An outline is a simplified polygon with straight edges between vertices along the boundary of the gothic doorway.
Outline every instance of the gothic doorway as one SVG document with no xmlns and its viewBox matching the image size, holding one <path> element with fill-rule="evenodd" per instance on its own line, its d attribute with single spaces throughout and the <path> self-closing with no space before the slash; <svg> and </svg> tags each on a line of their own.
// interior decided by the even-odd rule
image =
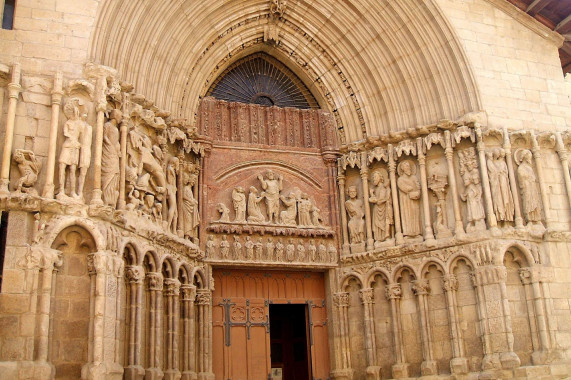
<svg viewBox="0 0 571 380">
<path fill-rule="evenodd" d="M 308 380 L 311 373 L 308 344 L 308 336 L 307 305 L 301 304 L 281 304 L 279 305 L 270 305 L 269 312 L 270 320 L 271 364 L 272 370 L 272 374 L 281 374 L 281 380 Z M 279 375 L 273 377 L 279 379 Z"/>
<path fill-rule="evenodd" d="M 316 272 L 292 272 L 270 271 L 215 269 L 213 273 L 215 288 L 212 307 L 213 343 L 213 370 L 216 380 L 256 380 L 272 378 L 272 367 L 284 364 L 286 360 L 296 368 L 292 374 L 289 369 L 282 372 L 282 379 L 317 379 L 326 380 L 329 376 L 329 355 L 324 282 L 324 274 Z M 277 361 L 278 349 L 282 350 L 281 362 Z M 284 340 L 284 334 L 295 335 Z M 280 333 L 283 338 L 276 338 Z"/>
</svg>

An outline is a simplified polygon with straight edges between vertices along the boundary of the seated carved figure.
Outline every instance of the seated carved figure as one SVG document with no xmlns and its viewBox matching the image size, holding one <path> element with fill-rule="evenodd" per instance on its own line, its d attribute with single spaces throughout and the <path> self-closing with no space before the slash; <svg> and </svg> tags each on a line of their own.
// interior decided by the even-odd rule
<svg viewBox="0 0 571 380">
<path fill-rule="evenodd" d="M 296 225 L 297 201 L 294 194 L 290 194 L 287 196 L 280 196 L 281 200 L 286 207 L 286 210 L 280 212 L 280 218 L 281 224 L 288 225 Z"/>
</svg>

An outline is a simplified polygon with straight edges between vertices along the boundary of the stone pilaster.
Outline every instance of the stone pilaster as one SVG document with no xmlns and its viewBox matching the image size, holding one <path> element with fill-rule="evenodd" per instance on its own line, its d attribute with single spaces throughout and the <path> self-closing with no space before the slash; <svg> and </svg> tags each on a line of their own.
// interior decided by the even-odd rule
<svg viewBox="0 0 571 380">
<path fill-rule="evenodd" d="M 143 291 L 144 269 L 140 266 L 127 266 L 125 270 L 126 284 L 129 288 L 129 296 L 127 308 L 127 313 L 129 322 L 128 327 L 128 339 L 124 340 L 127 347 L 126 366 L 124 370 L 124 375 L 126 380 L 142 380 L 145 374 L 145 371 L 141 364 L 141 357 L 142 321 Z"/>
<path fill-rule="evenodd" d="M 367 152 L 361 152 L 361 165 L 360 172 L 362 183 L 363 189 L 363 193 L 365 217 L 366 233 L 367 245 L 367 249 L 370 250 L 374 249 L 374 241 L 372 233 L 372 223 L 370 206 L 368 202 L 369 196 L 369 189 L 368 178 L 369 170 L 367 164 Z"/>
<path fill-rule="evenodd" d="M 14 130 L 16 114 L 16 110 L 19 94 L 22 88 L 20 84 L 21 74 L 20 64 L 17 63 L 12 66 L 11 81 L 7 86 L 9 99 L 6 121 L 5 138 L 3 148 L 3 152 L 0 170 L 0 194 L 9 194 L 9 179 L 11 160 L 12 149 L 14 137 Z"/>
<path fill-rule="evenodd" d="M 199 334 L 198 371 L 198 380 L 214 380 L 214 375 L 212 371 L 212 337 L 211 312 L 212 294 L 210 290 L 206 289 L 198 289 L 196 297 L 196 303 L 198 306 L 198 319 L 199 325 L 198 330 Z"/>
<path fill-rule="evenodd" d="M 390 284 L 386 289 L 386 298 L 391 302 L 391 308 L 393 332 L 395 343 L 395 348 L 396 362 L 392 367 L 392 375 L 394 379 L 405 378 L 409 378 L 409 365 L 406 361 L 406 357 L 403 344 L 402 325 L 400 315 L 400 302 L 402 295 L 402 289 L 400 284 L 396 283 L 397 284 Z"/>
<path fill-rule="evenodd" d="M 51 102 L 52 104 L 49 139 L 48 155 L 46 165 L 46 180 L 42 194 L 43 197 L 49 198 L 53 198 L 55 187 L 54 182 L 55 164 L 57 144 L 57 138 L 59 126 L 59 116 L 63 94 L 62 87 L 62 73 L 58 71 L 55 76 Z"/>
<path fill-rule="evenodd" d="M 182 326 L 183 331 L 182 364 L 182 373 L 181 380 L 193 380 L 197 379 L 196 367 L 195 366 L 196 361 L 195 356 L 195 321 L 194 304 L 196 297 L 196 288 L 194 285 L 184 284 L 180 287 L 183 317 Z"/>
<path fill-rule="evenodd" d="M 422 201 L 424 221 L 424 238 L 429 244 L 434 242 L 434 235 L 430 218 L 430 212 L 429 197 L 427 183 L 426 158 L 424 152 L 424 146 L 423 139 L 419 137 L 417 140 L 417 150 L 420 172 L 421 180 L 420 178 L 422 197 Z"/>
<path fill-rule="evenodd" d="M 374 308 L 374 289 L 370 288 L 367 288 L 360 290 L 359 295 L 364 308 L 365 343 L 367 358 L 367 363 L 366 376 L 367 380 L 377 380 L 381 378 L 381 367 L 377 365 L 377 353 L 375 327 Z"/>
<path fill-rule="evenodd" d="M 457 237 L 462 238 L 465 236 L 465 231 L 463 226 L 463 222 L 460 210 L 460 206 L 458 194 L 456 177 L 454 167 L 454 162 L 453 157 L 454 157 L 452 145 L 451 135 L 449 131 L 444 131 L 445 147 L 445 154 L 447 163 L 448 177 L 450 184 L 450 188 L 454 213 L 455 223 L 455 228 L 454 232 Z"/>
<path fill-rule="evenodd" d="M 391 187 L 394 216 L 395 236 L 395 244 L 399 245 L 404 243 L 404 237 L 403 237 L 401 221 L 400 216 L 400 208 L 399 204 L 396 177 L 396 165 L 393 146 L 390 143 L 387 148 L 388 152 L 389 160 L 388 164 Z"/>
<path fill-rule="evenodd" d="M 163 281 L 163 277 L 161 273 L 157 272 L 150 272 L 146 274 L 148 302 L 148 324 L 146 333 L 147 337 L 147 346 L 148 368 L 145 369 L 145 379 L 155 380 L 162 379 L 164 374 L 161 368 L 161 353 L 162 341 L 160 321 L 162 299 Z"/>
<path fill-rule="evenodd" d="M 469 372 L 468 361 L 465 355 L 464 341 L 458 315 L 457 294 L 459 283 L 455 275 L 450 274 L 443 277 L 443 289 L 445 293 L 448 309 L 448 313 L 450 324 L 450 329 L 452 340 L 453 358 L 450 362 L 450 366 L 452 374 L 465 374 Z"/>
<path fill-rule="evenodd" d="M 421 372 L 423 376 L 438 375 L 438 370 L 437 363 L 434 359 L 434 352 L 433 348 L 428 306 L 427 297 L 431 290 L 429 282 L 425 279 L 415 280 L 412 285 L 412 291 L 416 294 L 418 302 L 421 327 L 422 348 L 424 360 L 421 364 Z"/>
</svg>

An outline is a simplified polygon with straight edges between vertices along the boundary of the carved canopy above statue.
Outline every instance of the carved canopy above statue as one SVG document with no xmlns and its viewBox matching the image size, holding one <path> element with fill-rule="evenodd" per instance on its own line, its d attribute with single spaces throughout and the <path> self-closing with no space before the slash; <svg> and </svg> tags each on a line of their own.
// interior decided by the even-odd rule
<svg viewBox="0 0 571 380">
<path fill-rule="evenodd" d="M 317 102 L 309 90 L 294 73 L 281 63 L 265 53 L 258 53 L 246 57 L 238 61 L 223 72 L 212 85 L 206 95 L 222 100 L 267 106 L 292 107 L 304 109 L 319 108 Z"/>
</svg>

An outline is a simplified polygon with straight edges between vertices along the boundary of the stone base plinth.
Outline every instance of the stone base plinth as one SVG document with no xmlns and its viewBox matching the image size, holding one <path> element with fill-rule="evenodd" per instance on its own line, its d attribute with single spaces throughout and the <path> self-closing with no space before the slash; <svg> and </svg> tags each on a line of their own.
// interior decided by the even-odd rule
<svg viewBox="0 0 571 380">
<path fill-rule="evenodd" d="M 145 374 L 145 370 L 143 367 L 139 366 L 129 366 L 124 368 L 124 376 L 125 380 L 141 380 L 144 378 Z"/>
<path fill-rule="evenodd" d="M 366 370 L 366 379 L 369 380 L 380 380 L 381 378 L 381 367 L 379 366 L 368 366 Z"/>
<path fill-rule="evenodd" d="M 424 376 L 428 376 L 437 375 L 438 373 L 438 369 L 437 362 L 435 361 L 423 361 L 421 365 L 421 374 Z"/>
<path fill-rule="evenodd" d="M 466 358 L 453 358 L 450 362 L 450 366 L 452 374 L 466 374 L 469 372 L 469 368 L 468 361 Z"/>
<path fill-rule="evenodd" d="M 196 372 L 190 371 L 183 371 L 181 376 L 181 380 L 197 380 L 198 378 L 198 376 Z"/>
<path fill-rule="evenodd" d="M 392 374 L 394 379 L 408 378 L 409 376 L 409 364 L 407 363 L 397 363 L 392 366 Z"/>
<path fill-rule="evenodd" d="M 350 369 L 338 369 L 340 370 L 335 370 L 330 373 L 330 376 L 332 380 L 350 380 L 352 379 L 353 371 Z"/>
</svg>

